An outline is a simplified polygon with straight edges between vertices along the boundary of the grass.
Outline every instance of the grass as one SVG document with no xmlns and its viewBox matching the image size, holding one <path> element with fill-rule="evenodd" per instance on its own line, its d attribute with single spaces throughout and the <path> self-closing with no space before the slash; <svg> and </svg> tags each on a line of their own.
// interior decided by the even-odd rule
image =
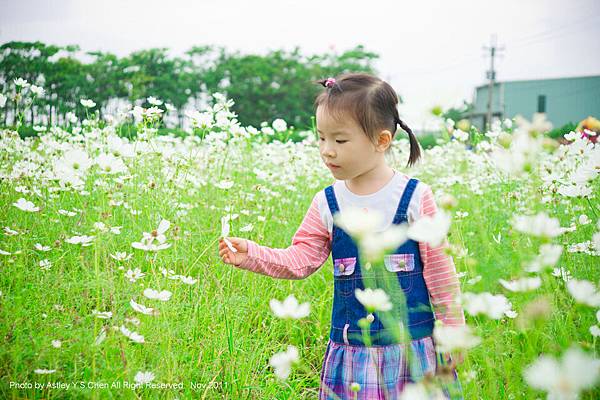
<svg viewBox="0 0 600 400">
<path fill-rule="evenodd" d="M 40 165 L 28 176 L 0 181 L 2 224 L 20 232 L 17 236 L 0 235 L 0 249 L 13 254 L 1 257 L 0 296 L 0 398 L 68 399 L 101 398 L 311 399 L 317 397 L 320 371 L 329 333 L 333 288 L 331 257 L 316 274 L 299 281 L 276 280 L 222 264 L 217 253 L 220 219 L 228 205 L 240 217 L 232 221 L 232 236 L 244 236 L 268 247 L 287 248 L 315 193 L 333 181 L 320 164 L 315 147 L 302 149 L 279 144 L 253 145 L 243 142 L 226 145 L 203 144 L 194 157 L 170 157 L 149 152 L 128 162 L 132 179 L 121 181 L 93 170 L 87 175 L 84 194 L 76 190 L 49 192 L 56 183 L 43 184 L 37 173 L 48 169 L 51 157 L 33 158 Z M 473 193 L 469 179 L 481 174 L 464 154 L 458 160 L 452 152 L 445 162 L 406 172 L 459 199 L 458 209 L 469 213 L 468 217 L 454 220 L 448 241 L 469 249 L 468 257 L 455 257 L 456 270 L 467 274 L 461 278 L 462 291 L 505 293 L 520 314 L 533 299 L 549 298 L 551 314 L 524 331 L 514 319 L 493 320 L 467 315 L 467 321 L 484 341 L 469 352 L 459 371 L 466 399 L 536 399 L 546 395 L 527 386 L 521 371 L 543 353 L 560 356 L 573 342 L 597 356 L 599 346 L 587 329 L 596 322 L 595 310 L 575 303 L 560 279 L 545 274 L 542 287 L 533 293 L 507 293 L 497 281 L 522 276 L 522 264 L 536 253 L 540 242 L 512 231 L 509 221 L 514 214 L 544 210 L 561 220 L 561 226 L 567 226 L 581 213 L 588 213 L 593 222 L 558 238 L 565 246 L 591 239 L 600 208 L 581 199 L 541 204 L 538 180 L 497 182 L 490 178 L 480 194 Z M 309 318 L 292 322 L 275 318 L 268 307 L 270 298 L 282 299 L 291 294 L 312 304 Z M 577 278 L 599 282 L 598 256 L 564 251 L 559 263 Z M 173 223 L 166 236 L 173 246 L 154 255 L 133 249 L 130 244 L 155 228 L 162 217 Z M 267 362 L 274 353 L 285 349 L 289 343 L 299 347 L 302 362 L 285 382 L 277 380 Z M 114 383 L 133 382 L 137 371 L 153 371 L 156 382 L 183 383 L 183 389 L 164 389 L 111 387 Z M 6 175 L 27 154 L 40 151 L 38 139 L 32 139 L 32 145 L 14 145 L 15 152 L 3 152 L 0 171 Z M 11 388 L 11 383 L 58 382 L 77 384 L 69 389 Z M 168 302 L 146 299 L 141 292 L 148 287 L 174 293 Z M 161 267 L 198 279 L 192 286 L 162 276 Z M 64 242 L 74 234 L 96 235 L 92 246 L 84 247 Z M 23 196 L 42 209 L 36 213 L 23 212 L 11 204 Z M 116 329 L 122 324 L 144 336 L 145 344 L 133 343 Z M 160 311 L 157 316 L 137 314 L 128 303 L 131 299 Z M 95 232 L 94 222 L 123 227 L 120 235 Z M 147 275 L 132 284 L 123 273 L 137 267 Z M 132 259 L 120 263 L 109 256 L 119 250 L 133 253 Z M 110 200 L 121 199 L 142 213 L 134 216 L 125 206 L 110 206 Z M 235 182 L 234 188 L 224 191 L 211 184 L 227 178 Z M 447 186 L 440 177 L 461 176 L 465 182 Z M 254 168 L 273 173 L 270 182 L 255 177 Z M 17 185 L 40 190 L 40 196 L 16 192 Z M 108 321 L 92 316 L 93 309 L 114 313 Z M 82 209 L 74 218 L 57 214 L 58 209 Z M 93 345 L 103 326 L 109 331 L 101 345 Z M 34 249 L 35 242 L 53 246 L 50 252 L 42 253 Z M 53 263 L 49 271 L 42 270 L 37 263 L 46 257 Z M 599 389 L 587 391 L 581 399 L 599 398 Z M 34 374 L 36 368 L 57 369 L 50 375 Z M 126 317 L 137 317 L 142 322 L 137 327 L 124 321 Z M 251 222 L 255 226 L 247 235 L 238 229 Z M 87 384 L 108 384 L 108 388 L 87 388 Z M 480 274 L 483 279 L 472 285 L 466 282 Z M 50 346 L 54 339 L 63 341 L 60 349 Z M 597 200 L 600 189 L 596 178 L 593 191 Z M 503 240 L 498 244 L 491 239 L 500 232 Z M 184 214 L 181 203 L 195 206 Z M 403 161 L 392 166 L 404 172 Z M 509 193 L 520 193 L 520 200 Z"/>
</svg>

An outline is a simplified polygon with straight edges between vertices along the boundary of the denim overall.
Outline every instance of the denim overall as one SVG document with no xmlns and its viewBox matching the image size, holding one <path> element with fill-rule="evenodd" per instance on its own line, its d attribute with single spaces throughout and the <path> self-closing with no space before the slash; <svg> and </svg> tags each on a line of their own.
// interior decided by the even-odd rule
<svg viewBox="0 0 600 400">
<path fill-rule="evenodd" d="M 332 235 L 332 256 L 334 264 L 334 295 L 330 338 L 333 342 L 353 345 L 364 346 L 358 320 L 367 316 L 367 311 L 355 296 L 355 289 L 365 289 L 357 247 L 349 235 L 334 224 Z M 412 341 L 433 334 L 434 318 L 426 285 L 423 276 L 423 268 L 420 256 L 418 242 L 410 239 L 384 258 L 385 270 L 382 274 L 395 274 L 399 284 L 406 298 L 408 312 L 405 316 Z M 398 338 L 383 324 L 378 315 L 374 313 L 375 318 L 370 325 L 371 346 L 380 346 L 399 343 Z M 393 224 L 407 223 L 407 209 L 418 180 L 410 179 L 401 197 L 394 219 Z M 332 185 L 325 189 L 327 202 L 332 215 L 340 211 Z M 392 309 L 398 310 L 405 306 L 392 296 Z"/>
</svg>

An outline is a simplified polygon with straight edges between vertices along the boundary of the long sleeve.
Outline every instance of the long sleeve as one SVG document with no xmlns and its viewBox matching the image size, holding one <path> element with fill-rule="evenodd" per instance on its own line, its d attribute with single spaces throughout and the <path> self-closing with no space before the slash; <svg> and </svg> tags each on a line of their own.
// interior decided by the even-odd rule
<svg viewBox="0 0 600 400">
<path fill-rule="evenodd" d="M 464 325 L 465 321 L 464 312 L 462 306 L 457 302 L 457 298 L 460 294 L 460 285 L 454 263 L 453 258 L 445 253 L 445 249 L 449 246 L 446 239 L 440 246 L 432 247 L 425 242 L 419 242 L 419 248 L 421 257 L 423 264 L 423 273 L 436 318 L 446 325 Z M 433 194 L 429 186 L 425 186 L 421 197 L 420 210 L 420 216 L 433 216 L 438 211 Z"/>
<path fill-rule="evenodd" d="M 330 234 L 321 221 L 317 201 L 317 196 L 315 196 L 309 209 L 293 238 L 291 246 L 284 249 L 275 249 L 259 245 L 253 241 L 247 239 L 248 249 L 248 257 L 237 267 L 277 278 L 290 279 L 301 279 L 310 275 L 320 268 L 327 260 L 331 251 L 331 245 Z"/>
</svg>

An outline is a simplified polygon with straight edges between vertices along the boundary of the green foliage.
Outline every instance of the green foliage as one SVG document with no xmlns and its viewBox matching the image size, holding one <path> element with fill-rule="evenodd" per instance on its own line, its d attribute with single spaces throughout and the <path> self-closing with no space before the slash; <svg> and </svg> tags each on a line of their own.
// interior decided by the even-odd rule
<svg viewBox="0 0 600 400">
<path fill-rule="evenodd" d="M 556 128 L 546 133 L 546 136 L 558 140 L 560 140 L 564 135 L 576 130 L 577 124 L 572 122 L 570 122 L 558 128 Z"/>
</svg>

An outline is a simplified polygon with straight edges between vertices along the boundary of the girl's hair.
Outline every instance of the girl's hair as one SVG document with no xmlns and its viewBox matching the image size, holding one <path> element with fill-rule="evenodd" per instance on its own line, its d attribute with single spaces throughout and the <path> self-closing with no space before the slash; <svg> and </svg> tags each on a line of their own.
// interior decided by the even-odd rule
<svg viewBox="0 0 600 400">
<path fill-rule="evenodd" d="M 372 142 L 376 143 L 377 134 L 384 129 L 388 129 L 392 134 L 392 138 L 395 137 L 396 130 L 398 123 L 402 129 L 408 133 L 410 144 L 410 154 L 407 166 L 411 166 L 420 158 L 421 154 L 418 142 L 412 131 L 399 117 L 397 106 L 399 101 L 397 94 L 389 84 L 374 76 L 364 73 L 346 73 L 335 79 L 335 83 L 331 86 L 331 81 L 326 85 L 327 79 L 315 81 L 327 88 L 316 97 L 314 105 L 315 111 L 320 105 L 325 106 L 335 119 L 339 119 L 343 114 L 355 119 Z"/>
</svg>

